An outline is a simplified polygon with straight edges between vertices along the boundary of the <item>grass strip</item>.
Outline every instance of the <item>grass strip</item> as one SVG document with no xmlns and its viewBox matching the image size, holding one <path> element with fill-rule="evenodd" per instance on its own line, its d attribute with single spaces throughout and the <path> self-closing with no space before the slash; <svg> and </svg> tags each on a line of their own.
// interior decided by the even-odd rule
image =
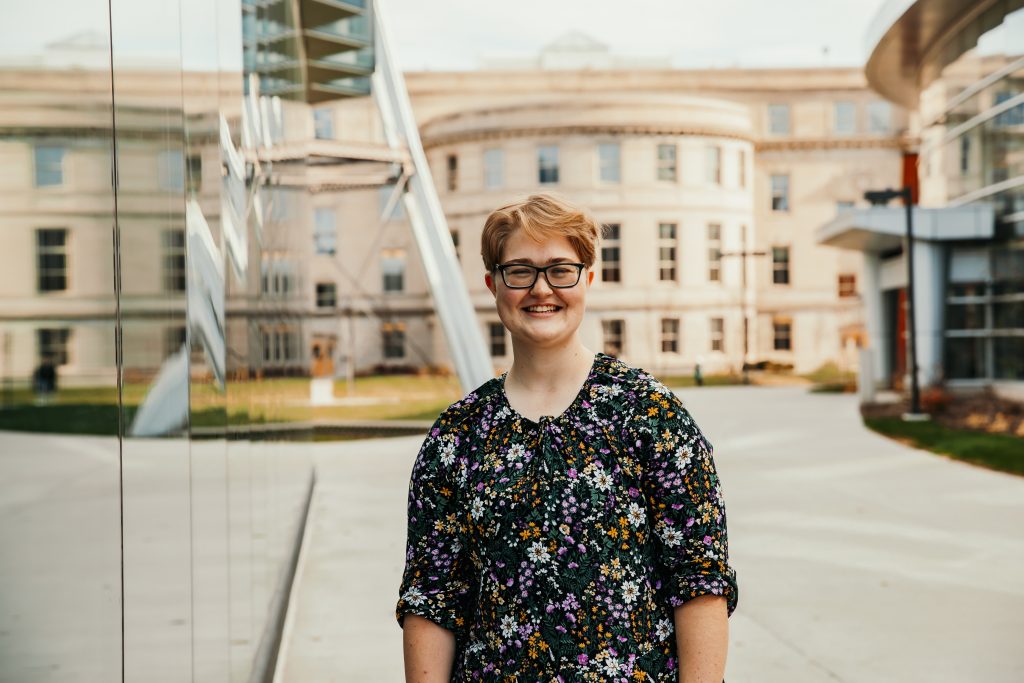
<svg viewBox="0 0 1024 683">
<path fill-rule="evenodd" d="M 864 423 L 871 429 L 881 434 L 916 447 L 995 470 L 1024 476 L 1024 438 L 1008 435 L 966 430 L 953 429 L 934 422 L 905 422 L 899 418 L 865 418 Z"/>
</svg>

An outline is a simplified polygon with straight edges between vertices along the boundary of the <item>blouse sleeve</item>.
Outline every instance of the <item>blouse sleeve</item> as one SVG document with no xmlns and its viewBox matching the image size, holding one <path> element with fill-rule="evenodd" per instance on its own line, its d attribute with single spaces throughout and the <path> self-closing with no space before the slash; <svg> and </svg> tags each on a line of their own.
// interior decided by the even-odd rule
<svg viewBox="0 0 1024 683">
<path fill-rule="evenodd" d="M 627 422 L 627 435 L 644 465 L 642 484 L 654 534 L 659 578 L 672 606 L 677 607 L 700 595 L 719 595 L 727 598 L 727 611 L 730 616 L 737 606 L 738 592 L 735 570 L 729 565 L 725 506 L 712 454 L 712 447 L 677 396 L 656 380 L 651 378 L 640 383 L 635 406 Z"/>
<path fill-rule="evenodd" d="M 408 500 L 408 523 L 406 561 L 396 612 L 398 623 L 404 626 L 404 617 L 409 614 L 418 615 L 458 634 L 465 628 L 469 586 L 467 579 L 467 559 L 462 542 L 461 521 L 456 511 L 457 495 L 454 472 L 459 463 L 460 437 L 443 413 L 434 424 L 421 446 L 412 471 Z"/>
</svg>

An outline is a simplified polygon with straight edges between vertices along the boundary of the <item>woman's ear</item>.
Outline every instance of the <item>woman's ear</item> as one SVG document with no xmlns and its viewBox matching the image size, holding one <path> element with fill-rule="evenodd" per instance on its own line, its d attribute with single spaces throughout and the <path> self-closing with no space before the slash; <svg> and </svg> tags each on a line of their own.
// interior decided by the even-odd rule
<svg viewBox="0 0 1024 683">
<path fill-rule="evenodd" d="M 592 285 L 592 283 L 595 274 L 593 270 L 589 269 L 588 270 L 588 286 Z"/>
<path fill-rule="evenodd" d="M 485 284 L 492 294 L 496 296 L 496 293 L 493 279 L 492 274 L 488 272 L 484 276 Z"/>
</svg>

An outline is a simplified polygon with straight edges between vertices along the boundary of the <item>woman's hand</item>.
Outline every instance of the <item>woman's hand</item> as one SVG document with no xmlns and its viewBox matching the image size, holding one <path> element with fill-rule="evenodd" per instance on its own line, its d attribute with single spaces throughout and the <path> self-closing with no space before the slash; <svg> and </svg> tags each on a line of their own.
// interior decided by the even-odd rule
<svg viewBox="0 0 1024 683">
<path fill-rule="evenodd" d="M 416 615 L 408 614 L 403 619 L 403 645 L 406 683 L 450 683 L 455 650 L 455 641 L 453 633 L 429 620 Z"/>
<path fill-rule="evenodd" d="M 725 597 L 711 595 L 703 595 L 692 599 L 675 609 L 674 613 L 679 667 L 679 683 L 718 683 L 723 682 L 728 643 L 728 626 L 727 605 Z"/>
</svg>

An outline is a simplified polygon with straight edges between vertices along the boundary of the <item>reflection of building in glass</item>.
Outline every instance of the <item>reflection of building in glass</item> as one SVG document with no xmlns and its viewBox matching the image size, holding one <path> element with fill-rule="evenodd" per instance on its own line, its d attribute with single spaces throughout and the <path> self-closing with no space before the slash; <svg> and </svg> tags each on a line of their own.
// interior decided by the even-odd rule
<svg viewBox="0 0 1024 683">
<path fill-rule="evenodd" d="M 1024 9 L 1020 2 L 995 3 L 982 12 L 973 2 L 892 1 L 882 6 L 871 32 L 873 51 L 866 69 L 870 85 L 891 101 L 916 112 L 913 138 L 919 140 L 918 156 L 906 159 L 904 183 L 913 186 L 921 204 L 915 211 L 915 308 L 919 377 L 923 383 L 945 381 L 957 387 L 1024 380 Z M 822 242 L 864 252 L 866 318 L 874 356 L 876 381 L 901 385 L 908 370 L 905 346 L 906 261 L 903 256 L 903 208 L 849 211 L 821 229 Z M 938 30 L 953 25 L 956 31 Z"/>
</svg>

